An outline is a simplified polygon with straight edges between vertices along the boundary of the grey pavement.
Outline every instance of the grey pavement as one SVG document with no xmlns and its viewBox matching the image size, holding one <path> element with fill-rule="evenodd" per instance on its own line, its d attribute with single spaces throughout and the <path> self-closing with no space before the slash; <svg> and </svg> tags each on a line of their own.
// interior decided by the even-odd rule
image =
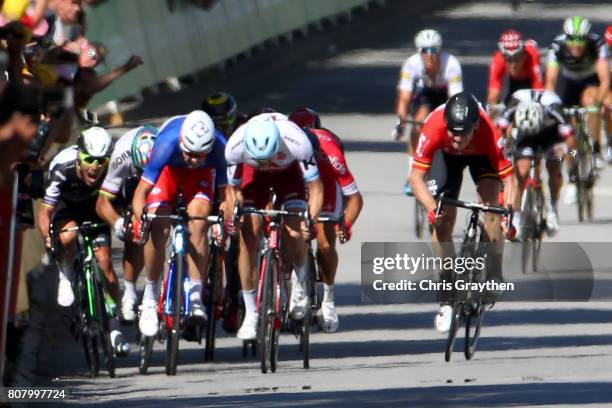
<svg viewBox="0 0 612 408">
<path fill-rule="evenodd" d="M 156 345 L 151 373 L 140 377 L 135 354 L 118 362 L 117 378 L 88 379 L 80 346 L 58 330 L 46 357 L 52 385 L 70 387 L 74 404 L 109 406 L 175 406 L 179 407 L 272 406 L 421 406 L 433 407 L 550 406 L 612 406 L 612 306 L 609 302 L 551 303 L 498 303 L 487 316 L 476 356 L 468 362 L 457 352 L 450 363 L 444 363 L 445 338 L 433 330 L 434 304 L 373 305 L 360 303 L 360 241 L 414 241 L 412 202 L 401 193 L 407 170 L 404 146 L 388 139 L 393 124 L 394 89 L 402 60 L 410 54 L 413 33 L 430 25 L 442 31 L 446 48 L 457 54 L 463 63 L 465 87 L 484 97 L 488 58 L 502 29 L 518 27 L 545 47 L 560 30 L 563 16 L 583 13 L 593 20 L 595 30 L 600 32 L 612 14 L 612 5 L 603 1 L 570 2 L 561 0 L 528 2 L 518 13 L 511 13 L 508 1 L 477 1 L 432 13 L 415 12 L 407 2 L 389 1 L 388 7 L 358 16 L 348 24 L 267 51 L 176 94 L 153 95 L 127 115 L 131 119 L 164 117 L 193 108 L 205 93 L 221 88 L 234 93 L 244 110 L 268 104 L 286 112 L 306 104 L 320 111 L 324 124 L 346 139 L 348 161 L 366 202 L 350 243 L 339 247 L 340 263 L 336 291 L 341 324 L 338 334 L 313 333 L 311 370 L 303 370 L 296 340 L 290 335 L 281 336 L 278 373 L 261 375 L 256 358 L 242 358 L 239 340 L 221 333 L 215 363 L 203 363 L 203 346 L 182 341 L 177 377 L 164 375 L 164 346 Z M 577 224 L 574 205 L 560 205 L 561 229 L 552 242 L 612 242 L 612 172 L 606 168 L 597 184 L 594 223 Z M 475 190 L 467 175 L 461 197 L 475 198 Z M 458 216 L 456 234 L 465 226 L 466 217 Z M 299 52 L 299 61 L 290 56 Z"/>
</svg>

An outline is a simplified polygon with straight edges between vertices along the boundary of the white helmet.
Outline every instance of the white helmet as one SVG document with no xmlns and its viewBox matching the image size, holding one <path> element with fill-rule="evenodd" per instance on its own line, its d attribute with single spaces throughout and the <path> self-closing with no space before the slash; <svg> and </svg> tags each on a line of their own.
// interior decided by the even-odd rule
<svg viewBox="0 0 612 408">
<path fill-rule="evenodd" d="M 265 116 L 256 117 L 249 121 L 246 125 L 244 136 L 245 149 L 249 156 L 256 160 L 266 160 L 272 158 L 277 152 L 281 137 L 277 126 L 272 118 L 264 115 Z"/>
<path fill-rule="evenodd" d="M 563 29 L 564 33 L 568 36 L 575 37 L 585 37 L 589 34 L 591 27 L 590 21 L 586 18 L 579 16 L 573 16 L 565 19 L 563 25 Z"/>
<path fill-rule="evenodd" d="M 522 133 L 529 135 L 534 135 L 540 131 L 543 126 L 544 114 L 542 105 L 536 102 L 522 102 L 517 105 L 514 115 L 514 126 Z"/>
<path fill-rule="evenodd" d="M 104 128 L 98 127 L 92 127 L 82 130 L 77 141 L 78 149 L 79 151 L 95 158 L 100 158 L 110 156 L 112 145 L 112 138 Z"/>
<path fill-rule="evenodd" d="M 441 48 L 442 44 L 442 38 L 440 34 L 436 30 L 430 29 L 426 29 L 419 32 L 415 37 L 415 47 L 419 50 L 426 48 Z"/>
<path fill-rule="evenodd" d="M 186 116 L 180 130 L 180 147 L 183 151 L 191 153 L 208 153 L 212 150 L 215 137 L 215 128 L 212 119 L 204 112 L 200 110 L 195 110 Z"/>
</svg>

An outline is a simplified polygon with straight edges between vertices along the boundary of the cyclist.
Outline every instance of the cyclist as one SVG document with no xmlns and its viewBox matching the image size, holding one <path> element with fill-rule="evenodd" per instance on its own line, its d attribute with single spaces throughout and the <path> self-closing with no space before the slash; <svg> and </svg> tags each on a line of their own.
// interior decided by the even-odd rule
<svg viewBox="0 0 612 408">
<path fill-rule="evenodd" d="M 323 192 L 324 200 L 321 214 L 325 216 L 338 217 L 343 214 L 345 235 L 342 228 L 328 224 L 321 223 L 316 226 L 317 250 L 317 261 L 324 289 L 324 294 L 321 306 L 321 313 L 318 317 L 319 324 L 325 332 L 335 332 L 339 325 L 339 320 L 335 305 L 333 290 L 338 263 L 338 255 L 336 249 L 336 237 L 348 241 L 351 237 L 351 229 L 358 217 L 363 205 L 363 198 L 349 169 L 345 158 L 343 145 L 339 137 L 330 131 L 321 127 L 321 122 L 317 112 L 309 108 L 302 108 L 292 113 L 289 119 L 303 128 L 306 133 L 314 136 L 315 154 L 323 186 Z"/>
<path fill-rule="evenodd" d="M 202 111 L 197 110 L 186 115 L 176 116 L 169 119 L 162 125 L 154 145 L 151 157 L 136 188 L 132 201 L 134 235 L 141 243 L 143 239 L 140 222 L 145 203 L 148 212 L 164 215 L 170 214 L 177 201 L 177 191 L 182 192 L 187 211 L 190 216 L 206 217 L 211 214 L 216 182 L 222 202 L 226 197 L 226 163 L 223 156 L 225 141 L 222 135 L 215 131 L 214 125 L 210 117 Z M 165 247 L 169 232 L 169 221 L 159 220 L 151 225 L 150 238 L 145 244 L 144 257 L 146 271 L 145 290 L 141 306 L 139 325 L 140 332 L 147 336 L 154 336 L 158 330 L 157 302 L 158 296 L 158 282 L 163 268 L 166 251 Z M 201 298 L 202 282 L 205 281 L 208 250 L 207 234 L 208 226 L 205 221 L 195 220 L 189 222 L 190 244 L 188 263 L 190 309 L 187 314 L 196 321 L 206 318 Z"/>
<path fill-rule="evenodd" d="M 508 91 L 507 95 L 504 99 L 506 102 L 514 92 L 520 89 L 539 89 L 543 88 L 542 72 L 540 66 L 540 58 L 536 42 L 530 39 L 523 42 L 522 36 L 518 31 L 511 29 L 503 32 L 500 37 L 497 45 L 498 49 L 494 54 L 492 58 L 489 70 L 489 79 L 487 95 L 487 103 L 492 105 L 499 104 L 502 99 L 502 92 L 504 79 L 507 75 L 508 81 Z"/>
<path fill-rule="evenodd" d="M 116 143 L 111 157 L 108 171 L 102 183 L 96 205 L 96 211 L 101 218 L 114 228 L 114 233 L 116 237 L 124 242 L 124 254 L 123 267 L 125 288 L 121 303 L 121 312 L 124 320 L 130 322 L 135 321 L 136 315 L 134 307 L 137 299 L 135 288 L 136 281 L 144 263 L 142 247 L 136 244 L 131 240 L 124 240 L 125 230 L 125 219 L 120 213 L 126 210 L 132 198 L 134 190 L 147 163 L 159 129 L 152 126 L 141 126 L 125 133 Z"/>
<path fill-rule="evenodd" d="M 222 133 L 226 140 L 230 137 L 237 125 L 237 104 L 234 98 L 230 94 L 223 92 L 216 92 L 206 97 L 201 105 L 202 110 L 208 114 L 212 119 L 215 125 L 216 129 Z M 229 256 L 225 258 L 226 262 L 226 272 L 227 278 L 225 302 L 223 308 L 223 327 L 226 332 L 231 333 L 236 333 L 240 324 L 238 316 L 240 284 L 240 280 L 235 265 L 229 264 L 234 260 Z M 236 253 L 233 246 L 238 244 L 235 240 L 231 240 L 231 247 L 228 252 L 232 253 Z"/>
<path fill-rule="evenodd" d="M 599 36 L 590 32 L 591 25 L 588 19 L 576 16 L 566 18 L 563 24 L 564 34 L 557 36 L 553 42 L 549 51 L 546 70 L 546 89 L 555 93 L 558 77 L 561 76 L 565 84 L 564 90 L 560 95 L 565 106 L 581 105 L 587 107 L 593 106 L 601 108 L 603 100 L 610 88 L 610 68 Z M 597 167 L 601 168 L 603 164 L 600 142 L 601 114 L 599 112 L 589 114 L 587 118 L 587 126 L 594 143 L 593 147 Z"/>
<path fill-rule="evenodd" d="M 442 104 L 451 96 L 463 90 L 462 71 L 458 59 L 454 56 L 441 50 L 442 46 L 442 37 L 437 31 L 430 29 L 419 31 L 415 37 L 415 46 L 418 52 L 407 59 L 402 66 L 399 82 L 397 86 L 396 113 L 398 122 L 392 133 L 392 139 L 399 140 L 403 135 L 407 120 L 411 114 L 415 122 L 422 122 L 434 108 Z M 409 162 L 408 180 L 405 185 L 404 194 L 411 194 L 410 179 L 411 164 L 421 127 L 419 124 L 413 124 L 408 144 Z"/>
<path fill-rule="evenodd" d="M 234 132 L 227 144 L 225 153 L 228 164 L 228 180 L 241 194 L 245 206 L 260 208 L 265 208 L 269 201 L 269 189 L 273 188 L 281 204 L 288 210 L 303 210 L 306 206 L 306 186 L 308 190 L 308 205 L 312 219 L 315 223 L 320 212 L 323 200 L 323 188 L 314 156 L 312 144 L 304 132 L 284 115 L 277 113 L 263 113 L 252 118 Z M 238 338 L 245 340 L 256 339 L 258 316 L 256 309 L 256 293 L 257 281 L 256 256 L 259 236 L 262 226 L 261 220 L 256 216 L 245 217 L 240 229 L 239 269 L 245 306 L 245 318 L 238 332 Z M 309 298 L 302 284 L 307 270 L 305 262 L 307 249 L 305 241 L 310 238 L 310 233 L 304 220 L 287 218 L 284 223 L 283 251 L 288 261 L 292 263 L 298 279 L 292 287 L 290 311 L 294 319 L 302 319 L 309 305 Z"/>
<path fill-rule="evenodd" d="M 558 202 L 563 181 L 561 169 L 561 161 L 567 148 L 575 148 L 573 129 L 562 113 L 562 102 L 559 96 L 549 91 L 523 89 L 512 94 L 506 110 L 496 123 L 506 133 L 506 137 L 512 137 L 512 144 L 516 143 L 515 158 L 516 175 L 518 180 L 518 186 L 515 190 L 513 204 L 515 226 L 519 226 L 521 216 L 520 209 L 521 198 L 530 167 L 531 156 L 545 151 L 550 193 L 550 197 L 547 203 L 547 232 L 551 237 L 558 231 Z"/>
<path fill-rule="evenodd" d="M 454 199 L 458 198 L 462 182 L 463 169 L 469 167 L 472 178 L 476 184 L 479 197 L 484 203 L 497 204 L 502 180 L 508 201 L 512 191 L 512 164 L 504 155 L 500 146 L 500 134 L 472 94 L 465 92 L 460 92 L 450 98 L 446 104 L 436 109 L 426 120 L 419 138 L 414 160 L 411 181 L 415 196 L 428 212 L 428 220 L 433 227 L 432 240 L 436 244 L 443 242 L 452 242 L 452 233 L 456 217 L 456 208 L 449 205 L 443 205 L 441 214 L 436 215 L 436 201 L 425 181 L 428 173 L 437 186 L 437 192 L 445 192 L 446 196 Z M 489 241 L 495 243 L 495 250 L 487 274 L 490 279 L 501 279 L 501 265 L 503 250 L 503 240 L 502 227 L 507 236 L 513 234 L 506 218 L 501 221 L 499 215 L 487 214 L 485 221 L 485 230 Z M 441 332 L 448 332 L 451 322 L 452 308 L 443 300 L 435 321 L 435 327 Z M 441 271 L 441 279 L 449 281 L 451 271 Z M 437 165 L 431 168 L 435 152 L 441 152 Z"/>
<path fill-rule="evenodd" d="M 47 248 L 51 248 L 51 239 L 49 233 L 51 219 L 58 230 L 74 227 L 85 221 L 96 222 L 103 222 L 97 215 L 95 210 L 98 191 L 106 171 L 112 147 L 112 137 L 101 127 L 91 127 L 81 131 L 77 141 L 77 148 L 69 147 L 58 154 L 64 158 L 60 161 L 56 161 L 49 174 L 42 204 L 38 213 L 38 228 L 44 239 Z M 75 242 L 77 238 L 77 232 L 61 233 L 58 238 L 63 251 L 59 260 L 60 264 L 57 300 L 60 306 L 69 307 L 74 303 L 74 294 L 71 283 L 75 272 L 72 267 L 75 256 Z M 94 240 L 96 244 L 95 257 L 104 276 L 107 290 L 114 303 L 113 308 L 119 301 L 119 287 L 117 278 L 112 265 L 110 246 L 110 228 L 99 229 Z M 111 341 L 117 354 L 122 355 L 129 351 L 129 345 L 123 341 L 118 316 L 110 321 Z"/>
<path fill-rule="evenodd" d="M 216 92 L 206 97 L 201 104 L 201 109 L 210 116 L 214 123 L 217 130 L 221 132 L 226 139 L 233 133 L 236 122 L 237 114 L 237 104 L 234 98 L 229 94 L 225 92 Z"/>
</svg>

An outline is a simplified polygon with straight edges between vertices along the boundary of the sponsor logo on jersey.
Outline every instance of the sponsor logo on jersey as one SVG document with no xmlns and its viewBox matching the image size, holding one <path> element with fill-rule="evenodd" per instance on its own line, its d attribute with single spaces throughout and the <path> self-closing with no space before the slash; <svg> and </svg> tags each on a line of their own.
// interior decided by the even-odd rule
<svg viewBox="0 0 612 408">
<path fill-rule="evenodd" d="M 337 172 L 342 175 L 346 175 L 347 171 L 346 167 L 344 165 L 339 159 L 338 157 L 334 156 L 333 157 L 329 157 L 329 161 L 331 165 L 334 169 Z"/>
<path fill-rule="evenodd" d="M 111 167 L 114 170 L 120 166 L 127 160 L 130 158 L 130 152 L 128 151 L 124 151 L 116 160 L 112 162 Z"/>
</svg>

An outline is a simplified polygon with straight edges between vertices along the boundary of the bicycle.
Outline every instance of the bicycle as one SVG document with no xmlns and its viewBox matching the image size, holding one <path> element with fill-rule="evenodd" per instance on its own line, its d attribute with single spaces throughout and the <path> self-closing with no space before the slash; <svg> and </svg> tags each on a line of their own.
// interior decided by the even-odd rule
<svg viewBox="0 0 612 408">
<path fill-rule="evenodd" d="M 474 355 L 479 337 L 483 319 L 488 302 L 482 298 L 480 292 L 473 291 L 469 288 L 461 291 L 456 289 L 456 274 L 453 270 L 451 282 L 453 287 L 450 293 L 450 305 L 452 309 L 452 316 L 451 325 L 448 335 L 445 352 L 445 362 L 450 361 L 457 333 L 461 325 L 465 323 L 464 355 L 469 361 Z M 438 200 L 437 214 L 440 214 L 442 204 L 446 204 L 467 209 L 471 211 L 470 219 L 462 240 L 459 257 L 475 259 L 486 256 L 486 238 L 483 224 L 480 219 L 480 212 L 486 212 L 509 216 L 509 226 L 512 221 L 512 209 L 510 205 L 508 209 L 499 207 L 463 201 L 444 197 L 443 192 Z M 481 282 L 486 268 L 481 270 L 474 266 L 470 268 L 469 267 L 461 274 L 462 278 L 466 283 Z"/>
<path fill-rule="evenodd" d="M 263 216 L 265 221 L 265 232 L 259 254 L 259 276 L 256 301 L 259 318 L 258 340 L 261 371 L 265 374 L 269 371 L 276 372 L 278 357 L 278 342 L 281 329 L 286 323 L 289 311 L 289 288 L 281 254 L 282 219 L 286 217 L 295 217 L 309 220 L 308 212 L 291 212 L 284 210 L 277 210 L 273 209 L 265 210 L 247 207 L 241 209 L 238 204 L 235 214 L 257 214 Z M 273 194 L 272 206 L 276 206 L 276 200 Z"/>
<path fill-rule="evenodd" d="M 73 288 L 75 296 L 72 327 L 77 339 L 81 338 L 90 375 L 94 378 L 99 374 L 99 347 L 101 347 L 106 367 L 110 377 L 115 378 L 115 367 L 114 362 L 115 352 L 111 342 L 109 323 L 110 319 L 116 317 L 116 306 L 106 291 L 104 281 L 94 254 L 94 242 L 92 238 L 93 232 L 108 226 L 103 223 L 84 222 L 77 226 L 66 228 L 56 231 L 55 224 L 51 221 L 49 231 L 51 239 L 51 255 L 55 259 L 59 251 L 60 246 L 58 240 L 60 234 L 70 232 L 78 232 L 76 267 L 77 272 Z"/>
<path fill-rule="evenodd" d="M 587 113 L 597 113 L 598 107 L 588 107 L 586 108 L 575 106 L 576 107 L 564 108 L 563 112 L 572 118 L 575 123 L 576 131 L 577 149 L 572 153 L 573 159 L 571 173 L 571 178 L 575 178 L 578 205 L 577 209 L 579 222 L 584 222 L 585 214 L 589 222 L 593 222 L 593 189 L 597 175 L 594 159 L 593 147 L 590 141 L 585 122 Z"/>
<path fill-rule="evenodd" d="M 321 281 L 311 242 L 308 242 L 307 261 L 308 271 L 305 278 L 304 286 L 308 294 L 311 304 L 303 319 L 299 321 L 294 321 L 294 333 L 299 341 L 299 350 L 303 356 L 303 368 L 307 369 L 310 368 L 310 334 L 314 318 L 321 308 L 322 300 L 317 289 L 317 282 Z M 342 214 L 338 217 L 334 217 L 320 216 L 317 221 L 319 223 L 329 223 L 340 226 L 345 236 L 348 235 L 344 223 L 344 215 Z M 339 241 L 343 244 L 347 241 L 343 239 Z"/>
<path fill-rule="evenodd" d="M 188 266 L 186 260 L 189 236 L 188 222 L 194 220 L 207 221 L 211 223 L 218 223 L 222 229 L 223 221 L 222 215 L 217 216 L 197 217 L 189 216 L 180 194 L 175 214 L 162 215 L 147 213 L 145 208 L 141 225 L 147 225 L 147 222 L 157 219 L 167 219 L 173 222 L 173 229 L 171 233 L 171 253 L 168 271 L 164 279 L 161 295 L 158 302 L 157 311 L 166 341 L 166 360 L 165 364 L 166 374 L 170 376 L 176 375 L 178 360 L 178 346 L 181 332 L 184 328 L 187 322 L 190 301 L 188 291 L 188 275 L 187 270 Z M 149 336 L 141 336 L 140 348 L 141 352 L 141 361 L 139 369 L 142 374 L 146 374 L 150 361 L 154 338 Z M 201 336 L 201 325 L 196 330 Z M 164 336 L 159 338 L 164 341 Z"/>
</svg>

